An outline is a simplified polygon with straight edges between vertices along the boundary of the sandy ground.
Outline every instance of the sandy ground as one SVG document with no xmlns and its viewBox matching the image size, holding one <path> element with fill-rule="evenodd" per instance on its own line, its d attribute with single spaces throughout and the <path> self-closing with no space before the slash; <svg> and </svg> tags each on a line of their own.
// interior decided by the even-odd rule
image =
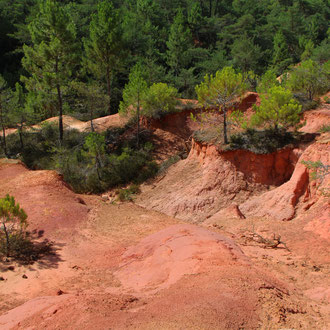
<svg viewBox="0 0 330 330">
<path fill-rule="evenodd" d="M 36 239 L 40 241 L 47 239 L 53 243 L 53 253 L 29 265 L 20 264 L 11 260 L 2 260 L 0 266 L 0 329 L 328 329 L 330 325 L 330 303 L 329 262 L 330 240 L 328 228 L 329 222 L 329 201 L 322 197 L 311 206 L 301 209 L 295 218 L 290 221 L 282 221 L 271 218 L 251 216 L 245 218 L 233 207 L 233 213 L 196 225 L 189 219 L 182 220 L 130 203 L 113 203 L 103 201 L 100 196 L 74 194 L 56 173 L 51 171 L 30 171 L 17 161 L 0 160 L 0 198 L 7 193 L 13 194 L 29 215 L 30 230 L 40 234 Z M 283 243 L 272 249 L 259 237 L 271 239 L 280 236 Z M 176 141 L 172 134 L 164 130 L 158 135 L 168 142 L 167 149 Z M 188 168 L 184 176 L 188 184 L 190 172 Z"/>
</svg>

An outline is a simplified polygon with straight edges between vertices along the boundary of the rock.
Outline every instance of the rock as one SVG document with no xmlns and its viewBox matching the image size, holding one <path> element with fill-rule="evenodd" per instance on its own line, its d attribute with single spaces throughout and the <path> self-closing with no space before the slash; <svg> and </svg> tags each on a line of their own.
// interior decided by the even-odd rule
<svg viewBox="0 0 330 330">
<path fill-rule="evenodd" d="M 27 279 L 28 278 L 26 274 L 23 274 L 22 277 L 23 279 Z"/>
<path fill-rule="evenodd" d="M 0 277 L 0 281 L 5 281 L 5 280 L 1 275 Z"/>
<path fill-rule="evenodd" d="M 291 175 L 299 155 L 299 151 L 288 148 L 266 155 L 257 155 L 247 150 L 223 151 L 218 151 L 215 145 L 207 145 L 193 141 L 191 150 L 187 159 L 181 161 L 170 167 L 167 173 L 155 187 L 146 186 L 142 193 L 138 195 L 135 202 L 140 205 L 149 209 L 153 209 L 174 217 L 192 222 L 200 222 L 213 215 L 233 203 L 239 204 L 251 197 L 266 191 L 270 185 L 278 186 L 287 181 Z"/>
<path fill-rule="evenodd" d="M 8 266 L 7 269 L 11 271 L 14 271 L 15 269 L 15 267 L 13 266 Z"/>
<path fill-rule="evenodd" d="M 322 198 L 316 187 L 316 183 L 309 180 L 309 171 L 303 163 L 302 165 L 302 161 L 317 161 L 319 160 L 325 164 L 330 164 L 330 154 L 329 143 L 318 143 L 316 142 L 307 148 L 300 157 L 290 180 L 279 187 L 275 189 L 253 198 L 242 204 L 240 206 L 241 211 L 247 216 L 252 216 L 267 217 L 285 221 L 293 219 L 297 214 L 297 209 L 298 203 L 302 204 L 301 208 L 303 211 L 307 203 L 309 208 L 315 203 L 310 203 L 314 199 Z M 323 183 L 326 186 L 330 180 L 327 176 Z"/>
<path fill-rule="evenodd" d="M 109 200 L 109 196 L 105 194 L 101 196 L 102 201 L 108 201 Z"/>
</svg>

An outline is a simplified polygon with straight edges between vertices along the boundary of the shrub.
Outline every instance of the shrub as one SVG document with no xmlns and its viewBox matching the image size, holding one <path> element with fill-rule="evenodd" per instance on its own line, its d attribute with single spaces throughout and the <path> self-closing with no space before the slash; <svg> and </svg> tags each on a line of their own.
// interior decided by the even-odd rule
<svg viewBox="0 0 330 330">
<path fill-rule="evenodd" d="M 177 89 L 164 83 L 154 83 L 145 93 L 142 102 L 143 114 L 147 117 L 158 119 L 165 115 L 169 113 L 178 111 L 178 107 L 179 103 L 178 98 L 179 95 Z"/>
<path fill-rule="evenodd" d="M 129 187 L 130 188 L 123 189 L 119 189 L 118 194 L 118 199 L 121 201 L 132 201 L 134 196 L 140 192 L 140 189 L 138 185 L 134 184 Z"/>
<path fill-rule="evenodd" d="M 291 143 L 295 142 L 296 139 L 293 133 L 282 130 L 267 129 L 265 130 L 257 130 L 249 128 L 244 132 L 232 135 L 230 138 L 229 150 L 243 149 L 248 150 L 258 154 L 262 154 L 274 152 L 278 149 L 282 148 Z"/>
<path fill-rule="evenodd" d="M 325 124 L 320 128 L 319 132 L 322 133 L 330 132 L 330 125 L 325 125 Z"/>
<path fill-rule="evenodd" d="M 14 197 L 7 194 L 5 198 L 0 199 L 0 218 L 1 228 L 0 235 L 0 253 L 4 254 L 7 257 L 11 256 L 14 251 L 19 251 L 21 246 L 26 240 L 27 215 L 17 202 L 16 204 Z"/>
</svg>

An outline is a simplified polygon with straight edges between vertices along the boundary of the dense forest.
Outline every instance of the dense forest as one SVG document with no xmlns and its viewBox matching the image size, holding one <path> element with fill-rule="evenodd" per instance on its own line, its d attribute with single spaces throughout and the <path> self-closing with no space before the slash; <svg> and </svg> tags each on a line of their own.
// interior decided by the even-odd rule
<svg viewBox="0 0 330 330">
<path fill-rule="evenodd" d="M 250 80 L 248 89 L 261 91 L 262 86 L 273 87 L 273 96 L 285 94 L 294 114 L 295 122 L 300 108 L 292 101 L 292 92 L 297 90 L 310 93 L 304 98 L 312 101 L 314 94 L 327 89 L 324 83 L 329 77 L 324 68 L 329 59 L 330 49 L 329 43 L 330 33 L 329 25 L 330 7 L 327 0 L 269 0 L 265 1 L 237 0 L 211 0 L 207 1 L 187 0 L 132 0 L 114 1 L 81 0 L 77 1 L 31 0 L 0 0 L 0 123 L 3 130 L 1 148 L 6 156 L 21 154 L 30 167 L 35 163 L 34 156 L 39 159 L 38 167 L 45 168 L 59 166 L 63 173 L 63 146 L 70 155 L 72 146 L 79 145 L 83 150 L 75 154 L 75 162 L 91 162 L 95 169 L 96 185 L 102 180 L 100 171 L 110 159 L 102 160 L 100 154 L 104 154 L 103 142 L 120 133 L 108 132 L 108 136 L 71 137 L 61 146 L 44 143 L 47 139 L 63 141 L 63 131 L 62 114 L 69 114 L 83 121 L 123 111 L 138 100 L 137 109 L 139 114 L 141 93 L 146 94 L 143 106 L 156 118 L 161 108 L 173 109 L 177 106 L 173 100 L 178 97 L 200 99 L 202 94 L 209 95 L 207 88 L 216 83 L 211 76 L 226 68 L 234 68 L 232 79 Z M 59 132 L 52 132 L 46 127 L 37 140 L 23 142 L 23 126 L 59 115 Z M 275 78 L 301 61 L 303 65 L 295 78 L 285 86 L 291 88 L 290 94 L 277 85 Z M 117 154 L 130 163 L 131 156 L 141 160 L 137 170 L 150 161 L 144 150 L 139 154 L 139 132 L 137 150 L 119 148 Z M 10 126 L 18 129 L 20 142 L 10 141 L 12 150 L 8 151 L 4 130 Z M 55 152 L 57 156 L 52 166 L 40 164 L 40 158 L 51 159 Z M 127 173 L 117 177 L 113 184 L 121 183 L 127 179 Z M 303 82 L 306 72 L 310 73 L 311 88 Z M 316 78 L 325 77 L 319 84 L 323 84 L 323 89 L 315 85 Z M 73 172 L 77 183 L 81 181 L 76 168 Z M 73 164 L 72 159 L 67 154 L 67 164 Z M 262 106 L 259 112 L 268 111 L 266 106 Z M 225 125 L 225 142 L 228 142 Z"/>
<path fill-rule="evenodd" d="M 143 0 L 105 1 L 103 4 L 96 0 L 62 1 L 58 4 L 62 10 L 48 13 L 40 8 L 42 1 L 32 0 L 0 0 L 0 72 L 11 87 L 23 76 L 29 77 L 33 71 L 26 62 L 22 64 L 23 56 L 31 58 L 27 48 L 38 44 L 56 27 L 51 24 L 64 24 L 61 28 L 68 31 L 67 38 L 71 48 L 64 51 L 70 52 L 69 68 L 71 79 L 82 82 L 93 82 L 106 90 L 111 99 L 109 111 L 116 112 L 131 67 L 141 61 L 145 67 L 145 73 L 148 83 L 165 82 L 174 85 L 184 97 L 195 97 L 194 86 L 201 81 L 205 74 L 215 72 L 226 65 L 232 65 L 243 72 L 251 70 L 260 75 L 271 67 L 275 69 L 278 76 L 290 65 L 310 57 L 320 60 L 326 60 L 330 53 L 328 24 L 330 16 L 330 8 L 327 0 L 292 0 L 242 1 L 212 0 L 208 1 L 186 0 Z M 57 15 L 62 16 L 56 18 L 46 15 Z"/>
</svg>

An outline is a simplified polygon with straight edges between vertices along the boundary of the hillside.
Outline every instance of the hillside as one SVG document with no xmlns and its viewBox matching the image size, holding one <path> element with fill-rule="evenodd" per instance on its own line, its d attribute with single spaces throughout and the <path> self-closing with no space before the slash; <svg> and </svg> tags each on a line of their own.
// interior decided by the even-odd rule
<svg viewBox="0 0 330 330">
<path fill-rule="evenodd" d="M 95 195 L 75 195 L 55 171 L 29 171 L 20 161 L 0 160 L 0 195 L 9 193 L 15 196 L 29 216 L 29 229 L 38 243 L 51 242 L 52 252 L 28 265 L 9 260 L 1 264 L 0 298 L 0 329 L 38 328 L 57 329 L 102 329 L 109 327 L 120 329 L 176 329 L 180 328 L 195 329 L 215 328 L 278 329 L 284 328 L 325 329 L 329 323 L 329 231 L 330 217 L 329 198 L 321 194 L 321 189 L 329 187 L 328 177 L 317 186 L 317 182 L 310 181 L 308 171 L 300 160 L 329 162 L 330 134 L 325 132 L 314 140 L 268 154 L 258 155 L 248 151 L 220 151 L 214 146 L 193 141 L 188 157 L 173 165 L 159 177 L 144 186 L 134 203 L 111 203 Z M 170 116 L 160 124 L 147 123 L 168 155 L 176 153 L 177 141 L 187 141 L 193 126 L 189 114 L 181 113 L 175 120 Z M 324 107 L 306 113 L 306 132 L 312 133 L 329 119 Z M 250 104 L 244 106 L 248 115 Z"/>
</svg>

